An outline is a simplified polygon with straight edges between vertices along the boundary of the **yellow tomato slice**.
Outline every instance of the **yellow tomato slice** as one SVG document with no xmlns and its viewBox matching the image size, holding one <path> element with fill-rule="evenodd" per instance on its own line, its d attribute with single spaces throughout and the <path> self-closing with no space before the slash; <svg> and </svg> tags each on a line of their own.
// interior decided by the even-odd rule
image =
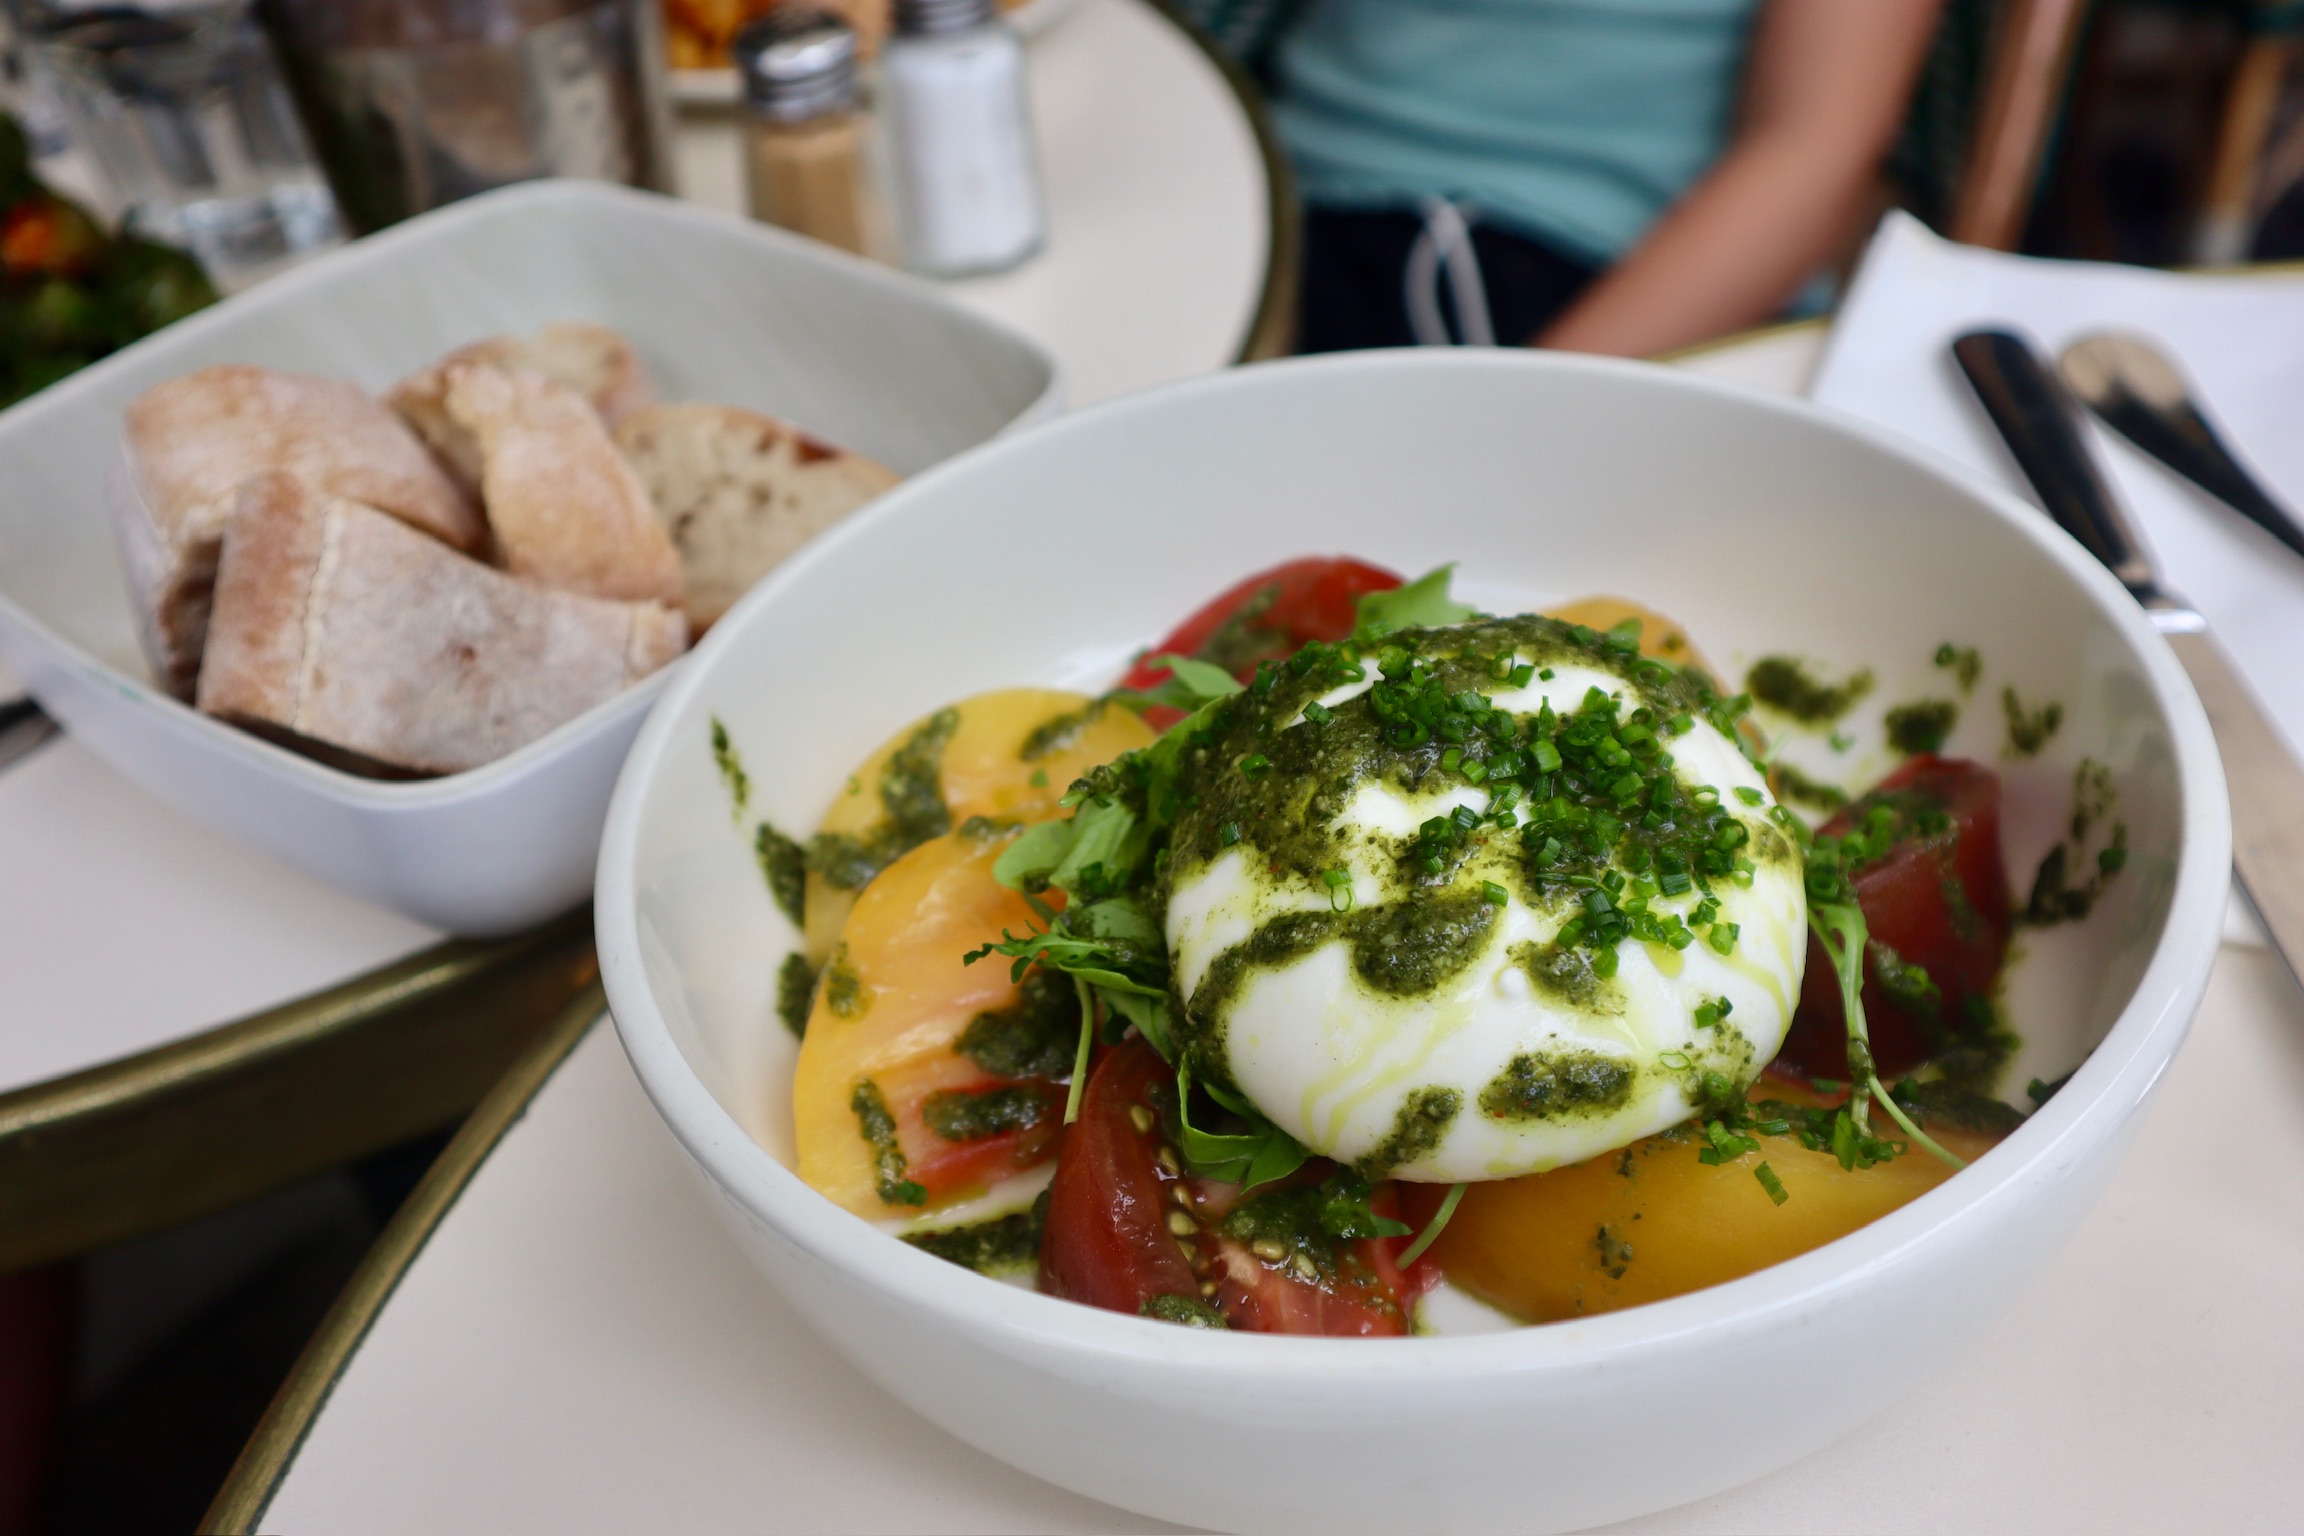
<svg viewBox="0 0 2304 1536">
<path fill-rule="evenodd" d="M 1023 990 L 1010 980 L 1010 962 L 996 955 L 970 965 L 962 957 L 1007 929 L 1021 934 L 1034 917 L 1023 897 L 995 881 L 991 868 L 1008 837 L 957 832 L 925 842 L 890 865 L 862 891 L 817 988 L 793 1081 L 800 1177 L 843 1207 L 869 1217 L 905 1215 L 983 1187 L 1050 1154 L 1061 1117 L 1061 1091 L 1037 1123 L 973 1141 L 949 1142 L 923 1120 L 923 1104 L 935 1092 L 970 1093 L 1007 1086 L 954 1048 L 964 1030 L 979 1016 L 1014 1009 Z M 1046 1103 L 1048 1084 L 1024 1086 Z"/>
<path fill-rule="evenodd" d="M 1828 1150 L 1810 1151 L 1791 1135 L 1756 1136 L 1761 1150 L 1710 1166 L 1698 1160 L 1706 1141 L 1689 1125 L 1580 1164 L 1538 1175 L 1467 1186 L 1459 1208 L 1431 1251 L 1449 1279 L 1496 1307 L 1533 1322 L 1552 1321 L 1656 1301 L 1730 1280 L 1809 1251 L 1881 1217 L 1944 1181 L 1955 1170 L 1918 1147 L 1870 1169 L 1845 1170 Z M 1928 1133 L 1957 1156 L 1969 1161 L 1995 1144 L 1997 1136 L 1936 1125 Z M 1765 1161 L 1789 1198 L 1778 1205 L 1754 1174 Z M 1780 1082 L 1763 1081 L 1753 1096 L 1804 1100 Z M 1900 1135 L 1875 1108 L 1874 1134 Z"/>
<path fill-rule="evenodd" d="M 865 760 L 838 794 L 820 824 L 818 837 L 850 839 L 863 848 L 888 837 L 900 822 L 900 810 L 919 788 L 922 765 L 932 765 L 949 826 L 956 829 L 972 817 L 1029 822 L 1052 818 L 1069 785 L 1088 770 L 1153 741 L 1155 735 L 1133 711 L 1118 706 L 1100 707 L 1085 694 L 1024 687 L 978 694 L 905 727 Z M 810 962 L 821 964 L 837 940 L 857 895 L 867 882 L 810 870 L 805 886 L 806 946 Z"/>
</svg>

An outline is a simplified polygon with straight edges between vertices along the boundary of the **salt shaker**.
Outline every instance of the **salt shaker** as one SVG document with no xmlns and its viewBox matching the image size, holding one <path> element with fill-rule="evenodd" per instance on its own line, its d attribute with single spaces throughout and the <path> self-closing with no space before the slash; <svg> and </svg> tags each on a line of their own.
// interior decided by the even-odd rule
<svg viewBox="0 0 2304 1536">
<path fill-rule="evenodd" d="M 1022 39 L 996 15 L 994 0 L 894 0 L 894 28 L 881 57 L 881 100 L 887 122 L 894 204 L 905 264 L 917 272 L 948 277 L 1003 270 L 1036 253 L 1044 239 L 1044 220 L 1026 101 Z"/>
<path fill-rule="evenodd" d="M 754 217 L 860 254 L 879 255 L 885 247 L 858 98 L 856 33 L 833 13 L 784 4 L 749 24 L 734 38 L 733 53 L 743 81 L 749 207 Z"/>
</svg>

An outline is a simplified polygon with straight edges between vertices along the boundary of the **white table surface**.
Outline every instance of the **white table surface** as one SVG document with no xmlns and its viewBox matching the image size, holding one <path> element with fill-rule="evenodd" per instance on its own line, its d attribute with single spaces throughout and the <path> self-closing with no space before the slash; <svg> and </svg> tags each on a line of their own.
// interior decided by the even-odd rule
<svg viewBox="0 0 2304 1536">
<path fill-rule="evenodd" d="M 51 743 L 0 775 L 0 975 L 7 978 L 7 1005 L 0 1008 L 0 1093 L 172 1042 L 389 964 L 440 940 L 437 931 L 339 894 L 268 857 L 237 846 L 149 798 L 67 740 Z M 1250 124 L 1218 72 L 1181 34 L 1136 0 L 1088 0 L 1034 43 L 1028 56 L 1052 230 L 1047 251 L 1015 272 L 951 285 L 960 300 L 1031 335 L 1057 355 L 1076 405 L 1229 363 L 1247 334 L 1262 289 L 1269 241 L 1265 175 Z M 735 209 L 741 194 L 732 120 L 689 121 L 677 147 L 684 192 Z M 0 698 L 16 692 L 0 674 Z"/>
<path fill-rule="evenodd" d="M 266 1515 L 266 1530 L 363 1531 L 1139 1531 L 1163 1527 L 1017 1474 L 916 1417 L 846 1366 L 778 1300 L 719 1229 L 603 1021 L 569 1058 L 485 1164 L 405 1276 L 318 1416 Z M 2197 1023 L 2109 1192 L 2059 1259 L 1980 1344 L 1831 1448 L 1743 1488 L 1618 1528 L 1641 1532 L 2126 1532 L 2293 1530 L 2304 1494 L 2304 1459 L 2295 1450 L 2304 1344 L 2304 997 L 2269 950 L 2240 944 L 2224 949 Z M 1802 386 L 1818 344 L 1812 330 L 1695 360 L 1701 369 L 1787 390 Z"/>
</svg>

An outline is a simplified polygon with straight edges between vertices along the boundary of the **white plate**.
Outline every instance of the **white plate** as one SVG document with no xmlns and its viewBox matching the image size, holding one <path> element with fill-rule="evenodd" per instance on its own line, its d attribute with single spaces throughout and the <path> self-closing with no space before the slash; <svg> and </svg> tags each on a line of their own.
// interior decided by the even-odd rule
<svg viewBox="0 0 2304 1536">
<path fill-rule="evenodd" d="M 150 385 L 216 362 L 246 362 L 348 378 L 374 390 L 474 337 L 569 319 L 611 324 L 630 336 L 668 399 L 711 399 L 771 411 L 911 474 L 1057 404 L 1054 364 L 1032 343 L 959 307 L 926 285 L 758 224 L 595 182 L 551 181 L 519 185 L 437 211 L 330 254 L 165 330 L 0 414 L 0 657 L 83 744 L 158 797 L 359 897 L 452 932 L 492 935 L 533 925 L 584 899 L 611 784 L 645 708 L 669 679 L 663 672 L 492 765 L 437 780 L 390 784 L 341 773 L 197 713 L 150 684 L 103 513 L 103 486 L 126 404 Z"/>
<path fill-rule="evenodd" d="M 1268 364 L 1119 401 L 971 455 L 900 489 L 762 584 L 714 631 L 653 712 L 620 783 L 604 841 L 595 921 L 610 998 L 629 1057 L 742 1248 L 795 1307 L 881 1386 L 964 1440 L 1052 1482 L 1124 1507 L 1193 1525 L 1259 1530 L 1575 1528 L 1689 1501 L 1797 1459 L 1878 1408 L 1983 1331 L 2071 1231 L 2105 1181 L 2196 1008 L 2216 948 L 2230 855 L 2222 776 L 2204 720 L 2176 661 L 2117 583 L 2034 509 L 1830 413 L 1640 365 L 1519 352 L 1447 349 Z M 2030 1052 L 2010 1074 L 2086 1059 L 2055 1099 L 1973 1168 L 1852 1236 L 1740 1280 L 1643 1308 L 1481 1337 L 1363 1341 L 1206 1334 L 1074 1305 L 984 1280 L 902 1244 L 820 1198 L 790 1171 L 790 1039 L 772 1020 L 776 960 L 793 939 L 728 818 L 707 744 L 716 717 L 745 751 L 758 812 L 790 829 L 810 828 L 855 762 L 903 719 L 990 686 L 1091 681 L 1241 573 L 1296 555 L 1344 550 L 1412 571 L 1457 558 L 1472 599 L 1502 610 L 1612 589 L 1671 612 L 1729 669 L 1776 651 L 1874 667 L 1879 705 L 1944 688 L 1931 656 L 1945 639 L 1981 648 L 1991 678 L 2065 705 L 2065 726 L 2042 756 L 2007 771 L 2007 858 L 2027 875 L 2068 813 L 2071 775 L 2083 754 L 2113 769 L 2132 853 L 2090 922 L 2034 935 L 2009 1005 Z M 1979 694 L 1950 744 L 1958 754 L 1998 756 L 1993 697 Z M 808 669 L 777 664 L 805 646 L 823 657 Z M 1380 1446 L 1381 1475 L 1344 1474 Z"/>
</svg>

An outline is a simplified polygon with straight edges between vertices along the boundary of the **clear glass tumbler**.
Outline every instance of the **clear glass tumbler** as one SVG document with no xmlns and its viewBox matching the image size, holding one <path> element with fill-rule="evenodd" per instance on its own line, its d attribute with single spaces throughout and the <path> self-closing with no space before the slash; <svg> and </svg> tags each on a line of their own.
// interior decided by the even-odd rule
<svg viewBox="0 0 2304 1536">
<path fill-rule="evenodd" d="M 129 230 L 191 251 L 221 290 L 232 291 L 345 239 L 337 206 L 296 117 L 264 35 L 243 3 L 53 13 L 30 36 L 31 63 L 49 79 L 77 144 L 101 170 Z"/>
</svg>

